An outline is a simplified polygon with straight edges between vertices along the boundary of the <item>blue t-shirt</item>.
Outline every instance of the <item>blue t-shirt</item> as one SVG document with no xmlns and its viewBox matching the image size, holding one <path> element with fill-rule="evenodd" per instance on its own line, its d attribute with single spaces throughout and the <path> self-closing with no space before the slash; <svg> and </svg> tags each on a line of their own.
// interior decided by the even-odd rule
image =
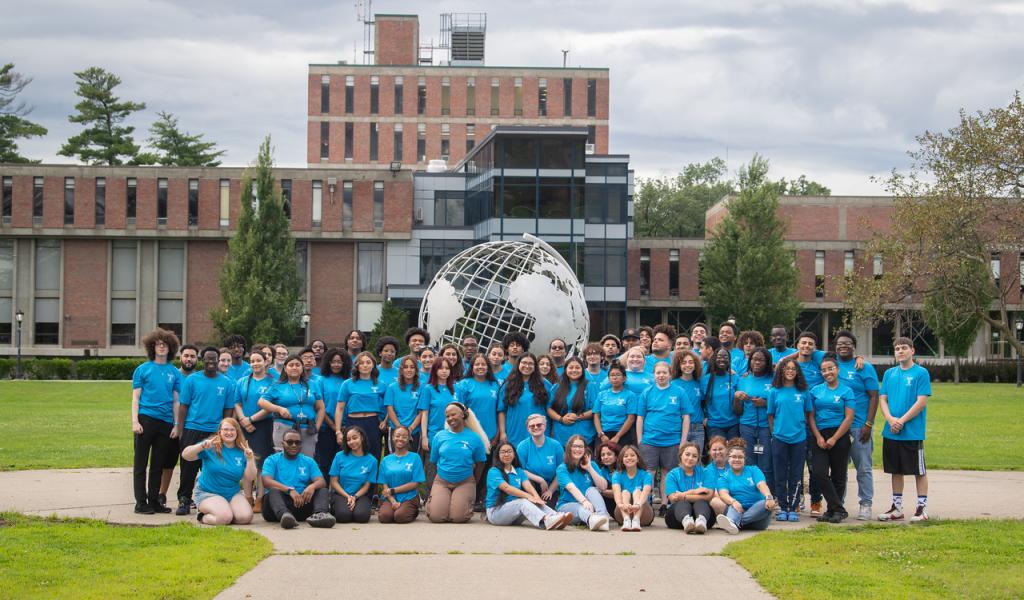
<svg viewBox="0 0 1024 600">
<path fill-rule="evenodd" d="M 737 385 L 737 390 L 745 393 L 752 398 L 756 397 L 767 400 L 768 393 L 772 387 L 773 375 L 766 375 L 758 377 L 749 372 L 740 379 Z M 750 398 L 743 402 L 743 412 L 740 418 L 740 425 L 767 428 L 767 407 L 756 408 Z"/>
<path fill-rule="evenodd" d="M 807 362 L 796 361 L 803 373 L 803 374 L 809 390 L 819 384 L 825 382 L 820 371 L 820 364 L 826 353 L 820 350 L 815 350 L 812 355 L 811 360 Z"/>
<path fill-rule="evenodd" d="M 595 374 L 588 369 L 584 369 L 584 375 L 588 380 L 591 385 L 598 386 L 598 390 L 607 379 L 607 369 L 601 368 L 599 372 Z"/>
<path fill-rule="evenodd" d="M 414 390 L 412 384 L 407 384 L 403 387 L 396 381 L 387 386 L 384 397 L 384 406 L 392 406 L 399 421 L 404 426 L 409 427 L 419 413 L 420 392 L 424 388 L 418 387 Z M 419 426 L 412 433 L 421 430 Z"/>
<path fill-rule="evenodd" d="M 486 497 L 486 507 L 490 508 L 498 505 L 500 496 L 500 485 L 507 481 L 498 467 L 491 467 L 488 471 L 486 477 L 487 492 Z M 508 484 L 515 489 L 523 489 L 523 483 L 527 478 L 526 474 L 513 467 L 506 475 Z M 506 495 L 506 502 L 514 497 Z"/>
<path fill-rule="evenodd" d="M 626 370 L 626 379 L 624 383 L 624 387 L 633 393 L 639 398 L 646 389 L 654 385 L 654 380 L 653 375 L 645 372 L 636 372 Z M 611 386 L 606 381 L 606 385 Z"/>
<path fill-rule="evenodd" d="M 224 374 L 232 381 L 236 381 L 242 377 L 246 376 L 252 371 L 249 363 L 243 360 L 240 364 L 236 365 L 232 363 L 228 367 L 227 372 Z"/>
<path fill-rule="evenodd" d="M 615 392 L 610 386 L 599 391 L 593 410 L 596 417 L 600 419 L 602 430 L 606 432 L 619 432 L 629 415 L 636 415 L 638 401 L 637 396 L 624 387 L 619 392 Z"/>
<path fill-rule="evenodd" d="M 887 370 L 884 375 L 879 395 L 886 395 L 890 413 L 895 419 L 903 416 L 916 402 L 918 396 L 931 396 L 930 374 L 925 368 L 915 363 L 908 369 L 904 370 L 898 365 Z M 887 420 L 883 428 L 883 437 L 895 440 L 914 441 L 926 439 L 926 405 L 917 416 L 905 423 L 903 429 L 897 434 L 892 433 Z"/>
<path fill-rule="evenodd" d="M 645 356 L 645 361 L 644 372 L 653 377 L 654 366 L 659 362 L 663 362 L 671 366 L 672 357 L 673 353 L 670 351 L 668 357 L 662 358 L 656 357 L 653 353 Z"/>
<path fill-rule="evenodd" d="M 274 385 L 274 379 L 267 375 L 260 379 L 255 379 L 251 373 L 235 381 L 234 392 L 234 405 L 240 405 L 244 416 L 249 417 L 259 411 L 258 400 L 265 395 L 268 390 Z"/>
<path fill-rule="evenodd" d="M 704 486 L 710 489 L 717 491 L 719 488 L 719 481 L 730 469 L 728 462 L 720 468 L 713 462 L 709 462 L 704 468 Z"/>
<path fill-rule="evenodd" d="M 733 411 L 733 403 L 734 395 L 740 376 L 728 373 L 724 375 L 715 375 L 713 387 L 709 388 L 711 378 L 709 373 L 702 376 L 702 386 L 709 397 L 706 407 L 707 413 L 707 423 L 708 427 L 726 428 L 733 427 L 739 423 L 739 419 Z"/>
<path fill-rule="evenodd" d="M 394 454 L 390 454 L 384 457 L 380 463 L 377 481 L 392 489 L 396 487 L 413 481 L 420 483 L 425 482 L 425 474 L 423 464 L 419 455 L 415 451 L 410 451 L 401 457 Z M 417 495 L 417 491 L 415 489 L 402 493 L 394 494 L 395 499 L 399 502 L 404 502 L 411 499 Z"/>
<path fill-rule="evenodd" d="M 691 419 L 691 429 L 697 425 L 703 425 L 705 416 L 702 404 L 704 393 L 704 388 L 701 381 L 696 379 L 686 380 L 679 378 L 673 380 L 671 385 L 677 388 L 683 396 L 684 400 L 683 411 L 690 415 Z"/>
<path fill-rule="evenodd" d="M 516 448 L 517 455 L 523 468 L 528 471 L 542 478 L 550 484 L 555 478 L 557 467 L 563 463 L 564 453 L 564 446 L 556 440 L 550 437 L 545 437 L 544 444 L 538 448 L 531 437 L 520 442 Z"/>
<path fill-rule="evenodd" d="M 707 471 L 714 471 L 713 468 L 708 469 L 698 463 L 694 467 L 694 471 L 693 475 L 687 475 L 681 466 L 673 469 L 666 475 L 665 491 L 667 496 L 677 492 L 687 492 L 703 487 L 709 487 L 709 489 L 717 490 L 717 483 L 710 486 L 706 486 Z"/>
<path fill-rule="evenodd" d="M 419 410 L 428 410 L 427 435 L 431 439 L 445 427 L 445 410 L 448 405 L 455 400 L 454 396 L 447 385 L 436 386 L 427 384 L 420 384 Z"/>
<path fill-rule="evenodd" d="M 637 417 L 643 417 L 643 435 L 641 443 L 657 447 L 669 447 L 679 444 L 681 440 L 685 398 L 679 388 L 671 385 L 661 388 L 654 385 L 645 390 L 640 396 L 637 405 Z"/>
<path fill-rule="evenodd" d="M 747 371 L 748 365 L 748 361 L 746 356 L 742 349 L 733 347 L 735 348 L 730 349 L 730 367 L 734 374 L 738 376 L 743 376 Z"/>
<path fill-rule="evenodd" d="M 513 367 L 510 362 L 505 362 L 498 372 L 494 373 L 494 377 L 498 382 L 500 384 L 504 382 L 512 371 Z"/>
<path fill-rule="evenodd" d="M 437 476 L 450 483 L 458 483 L 472 476 L 475 463 L 485 462 L 486 456 L 486 451 L 482 441 L 477 434 L 467 429 L 457 433 L 444 429 L 434 436 L 431 442 L 430 461 L 437 465 Z"/>
<path fill-rule="evenodd" d="M 725 489 L 736 500 L 740 502 L 744 509 L 749 508 L 765 497 L 757 487 L 757 483 L 766 482 L 763 472 L 756 466 L 747 465 L 738 475 L 730 467 L 719 479 L 718 490 Z"/>
<path fill-rule="evenodd" d="M 773 422 L 772 437 L 788 444 L 795 444 L 806 440 L 807 434 L 807 426 L 806 413 L 813 410 L 811 395 L 807 390 L 801 392 L 792 386 L 778 388 L 773 387 L 769 392 L 767 413 L 773 416 Z"/>
<path fill-rule="evenodd" d="M 203 462 L 198 480 L 198 487 L 209 493 L 217 494 L 229 500 L 241 491 L 240 482 L 243 476 L 247 463 L 244 452 L 238 447 L 233 448 L 222 446 L 220 457 L 213 448 L 202 450 L 199 454 L 199 459 Z"/>
<path fill-rule="evenodd" d="M 327 416 L 334 420 L 341 388 L 348 379 L 340 376 L 321 376 L 320 383 Z"/>
<path fill-rule="evenodd" d="M 546 404 L 536 404 L 535 398 L 528 385 L 524 383 L 523 391 L 515 405 L 510 406 L 506 402 L 504 385 L 499 389 L 498 398 L 498 412 L 506 412 L 505 426 L 507 441 L 515 445 L 530 437 L 526 425 L 526 420 L 530 415 L 539 414 L 546 416 Z"/>
<path fill-rule="evenodd" d="M 167 423 L 174 424 L 173 405 L 175 391 L 181 394 L 183 378 L 179 370 L 170 363 L 159 364 L 154 361 L 147 361 L 136 368 L 133 373 L 132 382 L 132 389 L 141 389 L 138 413 Z"/>
<path fill-rule="evenodd" d="M 827 383 L 822 383 L 810 390 L 814 411 L 815 424 L 819 430 L 839 427 L 845 417 L 846 408 L 854 409 L 854 401 L 853 392 L 840 382 L 835 390 L 829 388 Z"/>
<path fill-rule="evenodd" d="M 870 402 L 869 392 L 879 390 L 879 382 L 876 369 L 869 363 L 865 363 L 860 371 L 856 371 L 856 360 L 852 359 L 848 361 L 839 361 L 839 380 L 853 391 L 855 402 L 855 414 L 852 428 L 860 428 L 866 423 Z"/>
<path fill-rule="evenodd" d="M 641 491 L 645 486 L 649 486 L 653 487 L 653 479 L 651 475 L 648 471 L 638 468 L 633 477 L 629 477 L 628 473 L 624 470 L 617 470 L 612 475 L 612 485 L 619 485 L 622 490 L 627 492 L 634 493 Z M 648 500 L 650 503 L 652 495 L 648 495 Z"/>
<path fill-rule="evenodd" d="M 592 443 L 596 433 L 593 421 L 593 416 L 586 418 L 579 417 L 584 413 L 593 409 L 596 395 L 596 387 L 591 387 L 588 382 L 584 391 L 584 406 L 577 414 L 578 418 L 574 424 L 563 424 L 557 421 L 552 422 L 552 436 L 564 446 L 572 435 L 581 435 L 588 445 Z M 573 412 L 573 400 L 577 391 L 577 382 L 572 382 L 569 387 L 568 393 L 566 397 L 566 409 L 560 416 Z M 550 389 L 548 407 L 553 409 L 554 399 L 561 385 L 556 385 Z"/>
<path fill-rule="evenodd" d="M 345 414 L 372 413 L 380 413 L 383 407 L 383 397 L 386 387 L 379 382 L 375 384 L 371 379 L 359 379 L 349 379 L 344 382 L 340 389 L 337 403 L 345 403 Z"/>
<path fill-rule="evenodd" d="M 289 459 L 282 451 L 269 456 L 264 462 L 262 470 L 262 476 L 266 476 L 286 486 L 294 488 L 300 494 L 304 492 L 307 486 L 315 482 L 316 478 L 321 478 L 323 475 L 315 459 L 300 453 L 295 458 Z"/>
<path fill-rule="evenodd" d="M 303 417 L 307 420 L 298 427 L 304 428 L 308 425 L 315 425 L 316 411 L 315 405 L 316 397 L 312 386 L 300 383 L 278 382 L 269 388 L 263 397 L 272 403 L 288 410 L 292 418 L 287 420 L 274 414 L 274 422 L 279 422 L 292 427 L 297 419 L 301 421 Z"/>
<path fill-rule="evenodd" d="M 497 413 L 499 384 L 495 381 L 486 380 L 480 381 L 473 377 L 468 377 L 455 384 L 455 398 L 473 411 L 489 439 L 494 439 L 498 432 Z"/>
<path fill-rule="evenodd" d="M 773 347 L 767 349 L 771 356 L 773 365 L 777 365 L 780 360 L 793 354 L 796 353 L 796 348 L 786 347 L 781 351 Z"/>
<path fill-rule="evenodd" d="M 567 490 L 569 484 L 574 484 L 580 494 L 584 495 L 588 489 L 594 486 L 593 480 L 589 472 L 579 467 L 571 472 L 566 465 L 562 464 L 557 467 L 556 476 L 561 492 L 560 492 L 556 508 L 561 508 L 565 503 L 577 502 L 576 498 Z"/>
<path fill-rule="evenodd" d="M 189 407 L 183 428 L 204 432 L 213 432 L 217 430 L 224 414 L 224 410 L 233 409 L 234 403 L 234 395 L 233 384 L 228 378 L 219 372 L 213 377 L 208 377 L 202 372 L 196 372 L 186 378 L 179 399 L 180 404 Z"/>
<path fill-rule="evenodd" d="M 373 455 L 367 454 L 358 457 L 353 453 L 347 454 L 342 451 L 338 451 L 329 469 L 329 476 L 338 478 L 338 483 L 347 494 L 354 495 L 366 483 L 372 483 L 376 481 L 378 464 L 377 460 Z"/>
<path fill-rule="evenodd" d="M 398 363 L 393 363 L 393 366 L 389 368 L 385 368 L 379 365 L 378 366 L 378 384 L 381 385 L 381 389 L 385 389 L 393 382 L 397 381 L 399 373 L 398 370 Z"/>
</svg>

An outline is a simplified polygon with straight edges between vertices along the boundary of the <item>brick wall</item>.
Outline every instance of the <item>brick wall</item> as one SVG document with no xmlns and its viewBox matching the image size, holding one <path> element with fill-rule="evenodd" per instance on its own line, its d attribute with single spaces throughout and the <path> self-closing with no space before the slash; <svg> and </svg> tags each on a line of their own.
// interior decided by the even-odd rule
<svg viewBox="0 0 1024 600">
<path fill-rule="evenodd" d="M 311 317 L 309 328 L 311 338 L 319 338 L 331 341 L 341 341 L 354 324 L 353 285 L 355 280 L 354 267 L 354 244 L 350 242 L 318 242 L 309 244 L 310 282 L 309 306 Z"/>
<path fill-rule="evenodd" d="M 228 251 L 227 243 L 223 241 L 191 241 L 188 245 L 186 320 L 187 337 L 189 342 L 212 340 L 214 335 L 210 313 L 211 309 L 220 304 L 220 297 L 218 283 L 220 272 Z"/>
<path fill-rule="evenodd" d="M 65 348 L 107 347 L 107 305 L 108 287 L 107 280 L 108 242 L 104 240 L 84 240 L 66 239 L 63 243 L 64 269 L 63 296 L 63 312 L 66 317 L 63 323 L 62 336 Z"/>
</svg>

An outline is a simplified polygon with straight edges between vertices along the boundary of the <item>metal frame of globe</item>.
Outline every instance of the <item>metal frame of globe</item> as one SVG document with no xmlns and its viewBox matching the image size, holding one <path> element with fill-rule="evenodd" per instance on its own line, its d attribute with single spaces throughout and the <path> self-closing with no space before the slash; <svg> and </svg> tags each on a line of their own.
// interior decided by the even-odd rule
<svg viewBox="0 0 1024 600">
<path fill-rule="evenodd" d="M 527 334 L 540 353 L 545 352 L 551 339 L 564 336 L 570 353 L 579 354 L 589 339 L 589 315 L 582 287 L 569 264 L 552 246 L 532 235 L 523 233 L 523 239 L 486 242 L 464 250 L 443 265 L 434 277 L 423 298 L 420 309 L 420 326 L 430 332 L 433 343 L 439 346 L 448 343 L 459 344 L 465 335 L 476 336 L 482 350 L 493 342 L 500 342 L 507 332 L 521 331 Z M 536 318 L 513 305 L 517 299 L 521 304 L 525 299 L 510 294 L 517 279 L 523 275 L 543 275 L 567 297 L 573 331 L 535 331 Z M 437 317 L 453 320 L 454 324 L 440 331 L 430 327 L 432 313 L 447 312 L 450 306 L 438 304 L 431 297 L 436 288 L 446 298 L 455 300 L 463 314 L 454 320 L 447 314 Z M 559 265 L 564 273 L 554 273 L 552 269 L 535 269 L 546 261 Z"/>
</svg>

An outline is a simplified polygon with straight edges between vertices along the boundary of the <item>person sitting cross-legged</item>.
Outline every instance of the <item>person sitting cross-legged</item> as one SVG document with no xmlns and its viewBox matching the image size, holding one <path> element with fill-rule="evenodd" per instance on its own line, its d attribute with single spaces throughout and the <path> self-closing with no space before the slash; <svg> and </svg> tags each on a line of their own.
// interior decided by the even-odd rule
<svg viewBox="0 0 1024 600">
<path fill-rule="evenodd" d="M 330 495 L 318 464 L 314 459 L 302 453 L 302 433 L 296 429 L 289 429 L 282 435 L 282 451 L 272 455 L 265 460 L 261 478 L 265 491 L 265 500 L 262 504 L 262 515 L 267 522 L 279 522 L 284 529 L 294 528 L 299 521 L 307 521 L 312 527 L 325 528 L 333 527 L 336 521 L 330 510 Z"/>
</svg>

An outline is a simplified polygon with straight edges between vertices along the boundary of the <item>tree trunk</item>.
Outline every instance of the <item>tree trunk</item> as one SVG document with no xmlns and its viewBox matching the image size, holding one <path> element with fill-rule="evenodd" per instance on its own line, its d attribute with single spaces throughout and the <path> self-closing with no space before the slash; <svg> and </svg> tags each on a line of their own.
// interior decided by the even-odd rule
<svg viewBox="0 0 1024 600">
<path fill-rule="evenodd" d="M 956 356 L 954 359 L 954 384 L 960 384 L 960 357 Z"/>
</svg>

